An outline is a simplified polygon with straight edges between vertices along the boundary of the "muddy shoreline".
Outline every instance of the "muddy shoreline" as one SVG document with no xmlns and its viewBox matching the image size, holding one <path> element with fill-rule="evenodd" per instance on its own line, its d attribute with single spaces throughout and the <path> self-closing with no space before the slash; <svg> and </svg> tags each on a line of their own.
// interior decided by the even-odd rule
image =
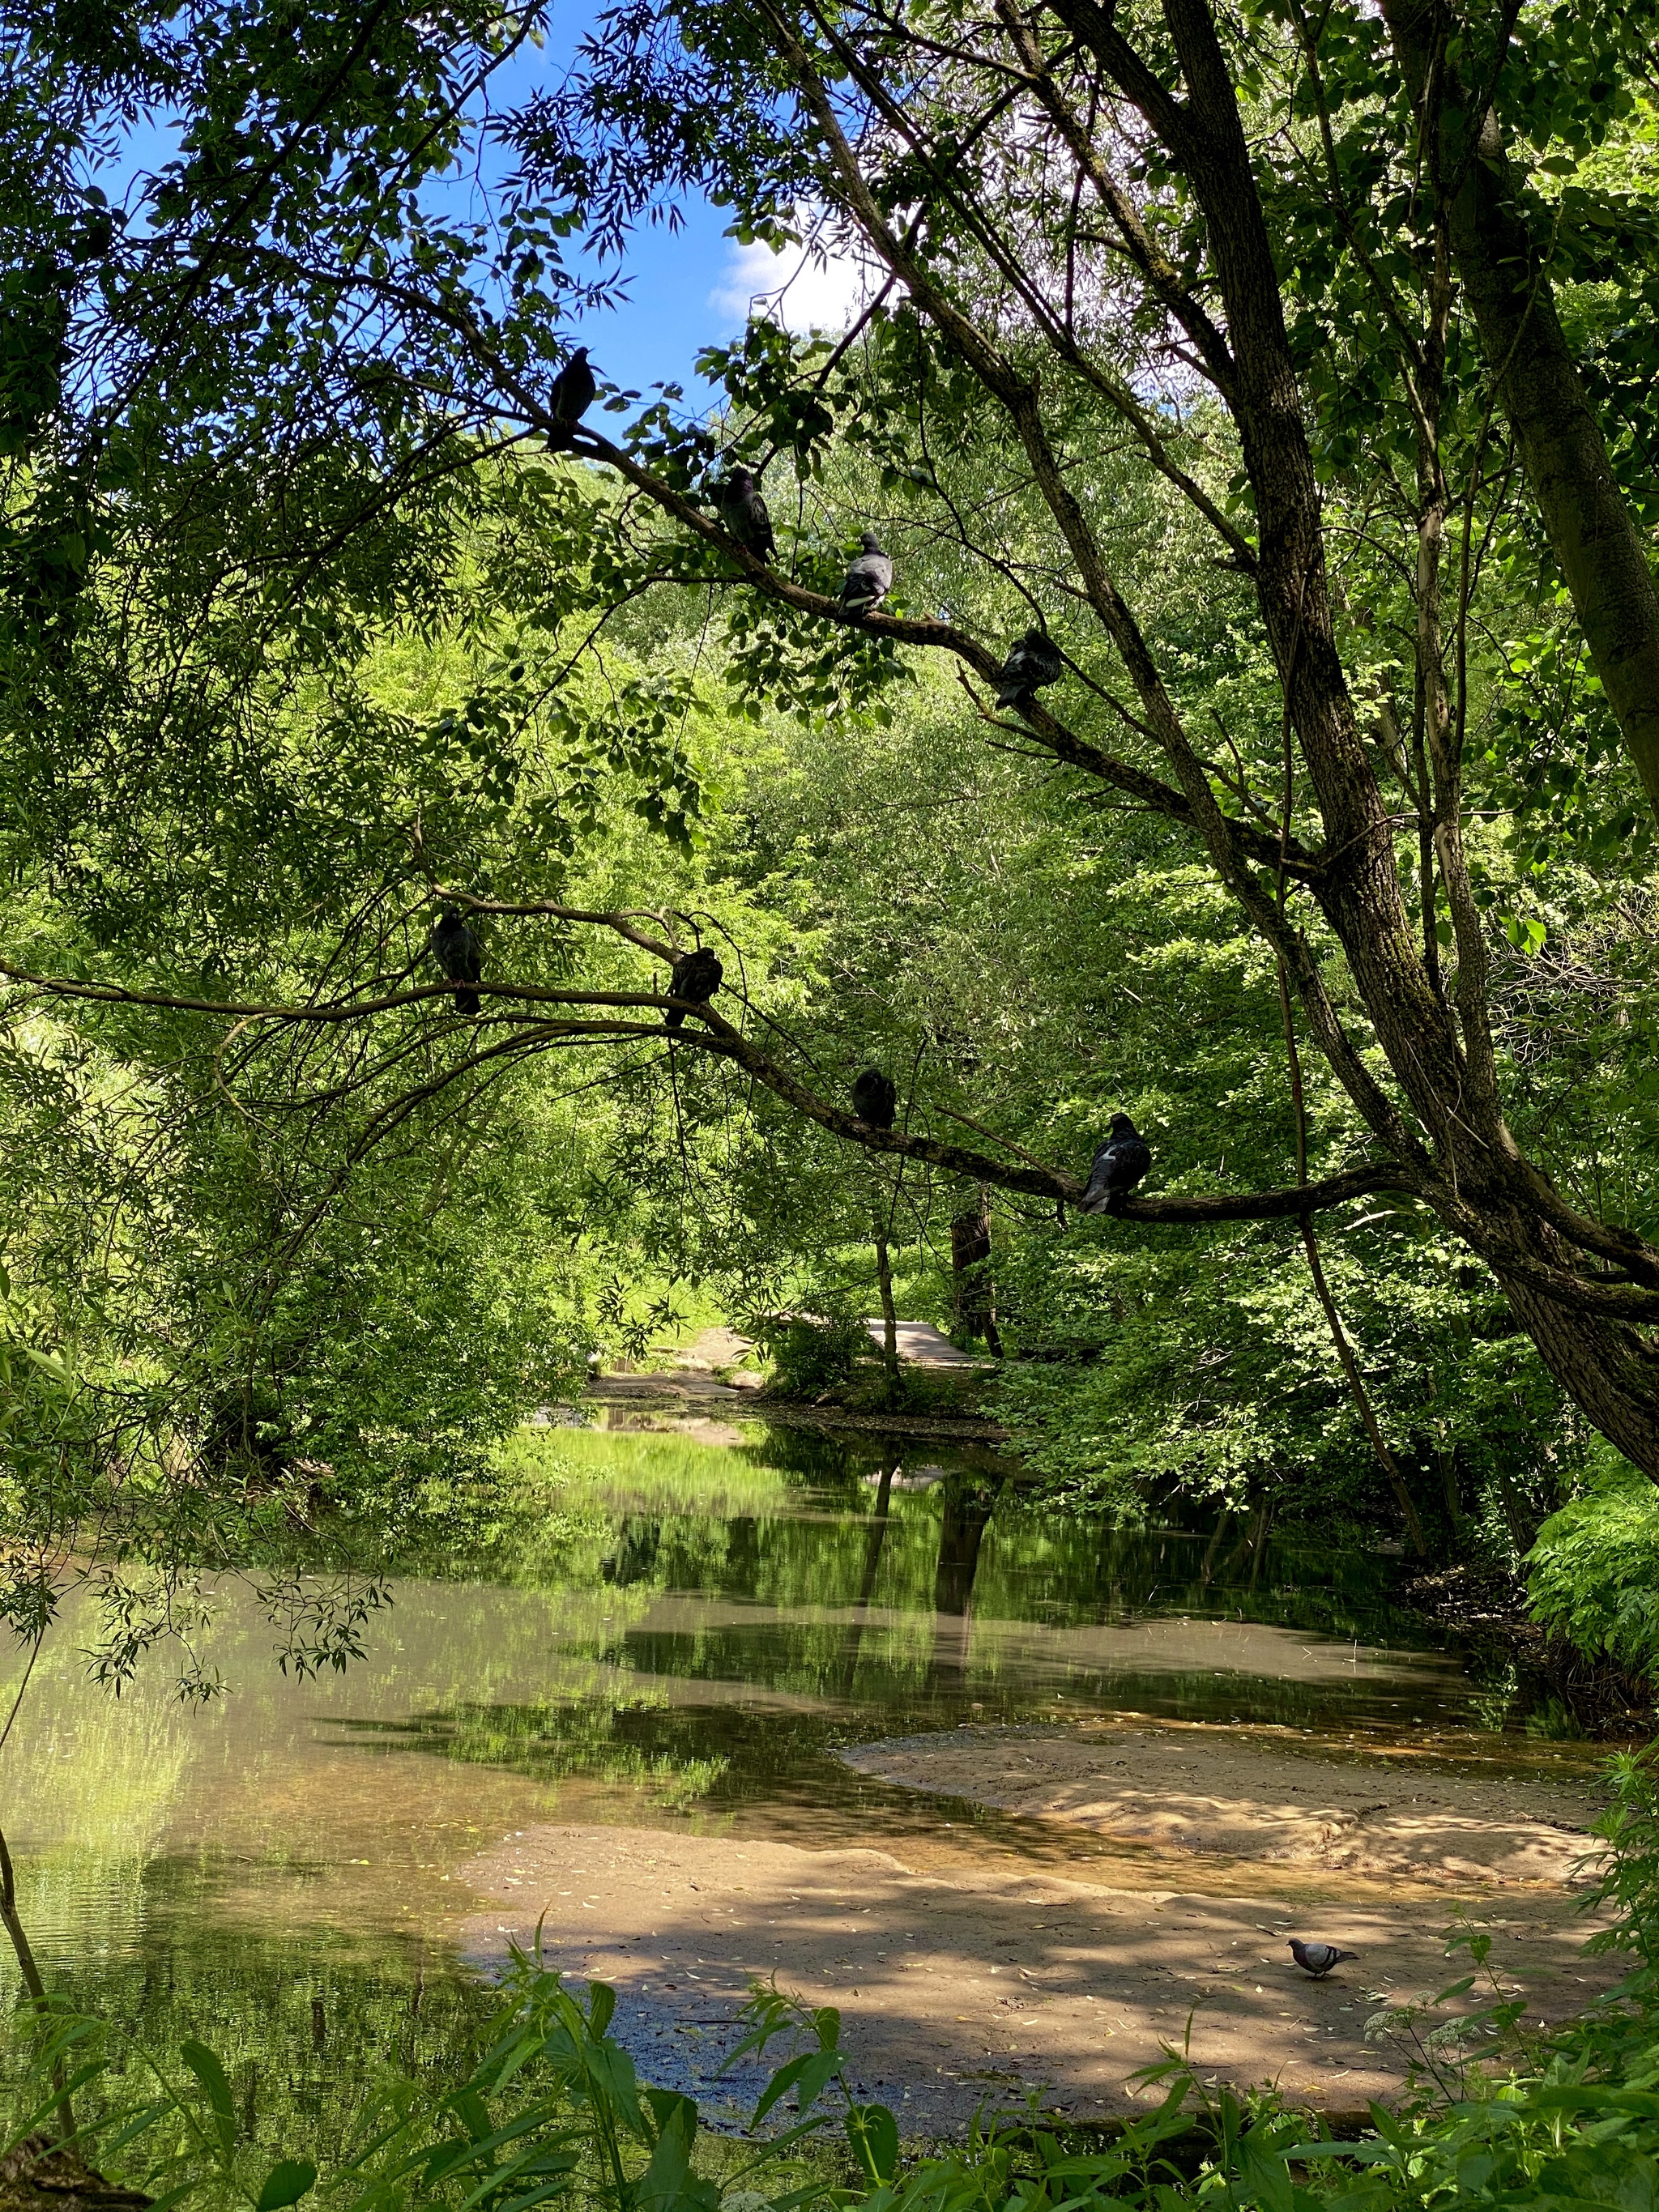
<svg viewBox="0 0 1659 2212">
<path fill-rule="evenodd" d="M 1492 1930 L 1499 1986 L 1525 1994 L 1534 2022 L 1556 2024 L 1620 1978 L 1620 1961 L 1583 1956 L 1595 1923 L 1580 1909 L 1596 1790 L 1586 1778 L 1469 1773 L 1431 1757 L 1398 1774 L 1329 1751 L 1245 1741 L 1227 1729 L 971 1729 L 851 1747 L 839 1755 L 876 1790 L 928 1791 L 939 1808 L 939 1848 L 809 1849 L 722 1820 L 698 1828 L 543 1825 L 519 1831 L 468 1866 L 464 1877 L 489 1904 L 465 1928 L 466 1954 L 488 1971 L 540 1934 L 547 1963 L 619 1990 L 617 2029 L 646 2078 L 697 2096 L 714 2121 L 738 2125 L 765 2073 L 720 2071 L 751 1980 L 773 1977 L 811 2003 L 838 2005 L 859 2093 L 890 2103 L 912 2135 L 958 2130 L 985 2102 L 1012 2108 L 1038 2091 L 1054 2112 L 1084 2124 L 1145 2106 L 1135 2073 L 1185 2040 L 1201 2079 L 1247 2088 L 1270 2080 L 1295 2101 L 1334 2112 L 1401 2092 L 1407 2061 L 1398 2047 L 1366 2039 L 1365 2022 L 1384 2007 L 1448 1982 L 1447 1934 L 1472 1923 Z M 1058 1871 L 951 1825 L 971 1803 L 1012 1807 L 1046 1835 L 1114 1838 L 1120 1851 Z M 1339 1942 L 1361 1956 L 1324 1982 L 1310 1982 L 1290 1962 L 1291 1934 Z"/>
</svg>

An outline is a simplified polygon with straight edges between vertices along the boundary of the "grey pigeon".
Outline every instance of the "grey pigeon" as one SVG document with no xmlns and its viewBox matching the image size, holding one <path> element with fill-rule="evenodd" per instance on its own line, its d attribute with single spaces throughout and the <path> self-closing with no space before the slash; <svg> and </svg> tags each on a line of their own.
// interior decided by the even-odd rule
<svg viewBox="0 0 1659 2212">
<path fill-rule="evenodd" d="M 1316 1979 L 1323 1978 L 1340 1962 L 1358 1959 L 1358 1953 L 1322 1942 L 1305 1942 L 1299 1939 L 1291 1938 L 1289 1944 L 1295 1963 Z"/>
<path fill-rule="evenodd" d="M 896 1107 L 896 1091 L 892 1080 L 877 1068 L 866 1068 L 854 1081 L 852 1095 L 854 1115 L 877 1130 L 891 1130 Z"/>
<path fill-rule="evenodd" d="M 1058 681 L 1065 672 L 1066 664 L 1061 654 L 1040 629 L 1033 627 L 1010 650 L 1003 665 L 996 703 L 1001 708 L 1019 710 L 1029 704 L 1038 690 Z"/>
<path fill-rule="evenodd" d="M 588 349 L 584 346 L 576 348 L 554 381 L 550 392 L 551 411 L 556 423 L 568 431 L 573 428 L 594 399 L 598 388 L 595 376 L 588 362 Z"/>
<path fill-rule="evenodd" d="M 1115 1212 L 1137 1183 L 1148 1173 L 1152 1162 L 1152 1152 L 1127 1115 L 1118 1113 L 1112 1117 L 1109 1138 L 1094 1156 L 1089 1182 L 1079 1206 L 1085 1212 Z"/>
<path fill-rule="evenodd" d="M 676 956 L 672 967 L 669 990 L 672 997 L 700 1005 L 705 1004 L 720 988 L 724 974 L 720 960 L 710 949 L 700 947 Z M 672 1008 L 665 1015 L 665 1026 L 675 1030 L 684 1025 L 684 1013 L 679 1008 Z"/>
<path fill-rule="evenodd" d="M 893 578 L 893 566 L 890 557 L 883 550 L 874 533 L 866 530 L 861 539 L 862 551 L 851 562 L 839 596 L 842 607 L 855 614 L 865 614 L 873 610 L 890 589 Z"/>
<path fill-rule="evenodd" d="M 444 908 L 430 933 L 430 949 L 442 975 L 459 984 L 477 984 L 482 976 L 482 952 L 478 937 L 455 909 Z M 481 1001 L 476 990 L 457 989 L 454 994 L 455 1011 L 462 1016 L 475 1017 L 481 1012 Z"/>
<path fill-rule="evenodd" d="M 731 536 L 764 562 L 775 557 L 775 539 L 769 509 L 750 471 L 735 466 L 718 487 L 717 498 L 722 519 Z"/>
</svg>

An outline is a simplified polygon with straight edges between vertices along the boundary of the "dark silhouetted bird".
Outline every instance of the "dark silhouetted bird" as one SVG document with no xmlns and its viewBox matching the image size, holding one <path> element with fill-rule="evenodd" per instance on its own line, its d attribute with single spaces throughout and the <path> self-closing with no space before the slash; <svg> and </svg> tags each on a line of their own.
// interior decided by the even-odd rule
<svg viewBox="0 0 1659 2212">
<path fill-rule="evenodd" d="M 432 928 L 429 948 L 443 975 L 459 984 L 477 984 L 482 977 L 482 949 L 477 934 L 453 908 L 445 908 Z M 455 1012 L 464 1016 L 477 1017 L 482 1006 L 477 990 L 457 989 L 454 994 Z"/>
<path fill-rule="evenodd" d="M 1112 1117 L 1109 1138 L 1094 1156 L 1089 1182 L 1079 1206 L 1088 1212 L 1117 1212 L 1132 1189 L 1148 1173 L 1152 1162 L 1152 1152 L 1127 1115 L 1118 1113 Z"/>
<path fill-rule="evenodd" d="M 890 588 L 893 578 L 893 566 L 890 557 L 883 550 L 874 533 L 866 530 L 861 538 L 862 550 L 850 564 L 839 596 L 842 608 L 857 614 L 866 613 L 877 606 Z"/>
<path fill-rule="evenodd" d="M 1358 1959 L 1359 1954 L 1322 1942 L 1306 1942 L 1292 1937 L 1289 1942 L 1295 1963 L 1316 1979 L 1323 1978 L 1340 1962 Z"/>
<path fill-rule="evenodd" d="M 871 1066 L 861 1073 L 854 1084 L 852 1096 L 855 1116 L 878 1130 L 890 1130 L 893 1126 L 896 1105 L 896 1092 L 894 1082 L 879 1070 Z"/>
<path fill-rule="evenodd" d="M 1066 662 L 1059 651 L 1040 629 L 1033 627 L 1011 647 L 1002 667 L 997 699 L 998 707 L 1018 710 L 1029 704 L 1037 690 L 1058 681 L 1065 672 Z"/>
<path fill-rule="evenodd" d="M 750 470 L 734 466 L 719 485 L 717 496 L 720 514 L 730 534 L 763 561 L 772 560 L 775 549 L 773 528 L 767 504 Z"/>
<path fill-rule="evenodd" d="M 588 362 L 588 349 L 584 346 L 576 348 L 554 381 L 550 392 L 551 412 L 557 424 L 566 430 L 572 429 L 594 400 L 598 388 L 595 375 Z"/>
<path fill-rule="evenodd" d="M 720 959 L 708 948 L 699 947 L 676 956 L 672 967 L 669 991 L 672 997 L 702 1006 L 720 989 L 724 974 Z M 665 1025 L 673 1030 L 683 1026 L 684 1017 L 682 1010 L 674 1007 L 665 1015 Z"/>
</svg>

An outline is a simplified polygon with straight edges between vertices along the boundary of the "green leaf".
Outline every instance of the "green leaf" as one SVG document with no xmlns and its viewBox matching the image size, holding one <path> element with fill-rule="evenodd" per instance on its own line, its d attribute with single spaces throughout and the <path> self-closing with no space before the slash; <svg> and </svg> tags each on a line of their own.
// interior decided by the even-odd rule
<svg viewBox="0 0 1659 2212">
<path fill-rule="evenodd" d="M 237 2126 L 231 2089 L 221 2062 L 211 2050 L 195 2039 L 187 2039 L 180 2045 L 180 2057 L 204 2088 L 214 2115 L 217 2132 L 225 2158 L 228 2159 L 234 2147 Z"/>
<path fill-rule="evenodd" d="M 297 2203 L 312 2188 L 316 2181 L 318 2168 L 307 2160 L 287 2159 L 281 2160 L 270 2169 L 257 2198 L 256 2212 L 284 2212 L 283 2209 Z"/>
<path fill-rule="evenodd" d="M 897 2177 L 899 2140 L 896 2120 L 891 2110 L 879 2104 L 850 2106 L 845 2122 L 850 2143 L 868 2181 L 872 2185 L 892 2183 Z"/>
</svg>

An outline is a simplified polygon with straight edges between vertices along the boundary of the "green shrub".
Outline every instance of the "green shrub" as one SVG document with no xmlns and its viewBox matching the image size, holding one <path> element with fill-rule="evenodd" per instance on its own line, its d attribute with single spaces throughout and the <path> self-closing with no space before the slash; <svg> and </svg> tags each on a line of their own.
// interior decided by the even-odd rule
<svg viewBox="0 0 1659 2212">
<path fill-rule="evenodd" d="M 841 1314 L 826 1319 L 798 1316 L 763 1317 L 753 1323 L 753 1334 L 773 1364 L 775 1386 L 781 1392 L 791 1396 L 806 1396 L 848 1382 L 859 1362 L 872 1353 L 872 1340 L 861 1317 Z"/>
<path fill-rule="evenodd" d="M 1635 1674 L 1659 1674 L 1659 1489 L 1632 1470 L 1623 1469 L 1602 1479 L 1594 1492 L 1564 1506 L 1545 1522 L 1526 1562 L 1530 1606 L 1537 1620 L 1589 1656 L 1610 1659 Z"/>
</svg>

